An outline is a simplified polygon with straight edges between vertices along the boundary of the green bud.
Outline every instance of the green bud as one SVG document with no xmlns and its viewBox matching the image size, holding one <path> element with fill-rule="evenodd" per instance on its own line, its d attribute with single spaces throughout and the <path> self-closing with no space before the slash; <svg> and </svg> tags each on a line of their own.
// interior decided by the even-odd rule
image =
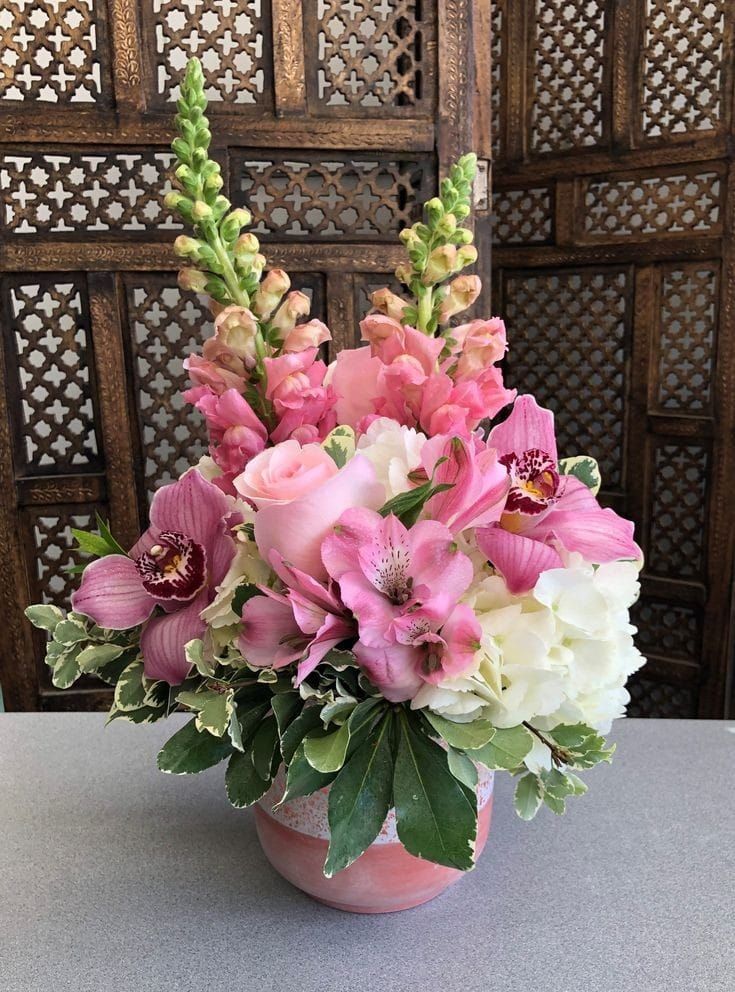
<svg viewBox="0 0 735 992">
<path fill-rule="evenodd" d="M 467 228 L 458 228 L 454 235 L 453 240 L 458 244 L 470 244 L 473 240 L 473 232 Z"/>
<path fill-rule="evenodd" d="M 206 291 L 208 279 L 207 275 L 199 270 L 191 267 L 183 267 L 178 274 L 178 284 L 181 289 L 197 293 L 202 293 Z"/>
<path fill-rule="evenodd" d="M 470 213 L 470 208 L 468 204 L 464 203 L 461 203 L 456 206 L 454 211 L 456 215 L 459 220 L 465 219 Z"/>
<path fill-rule="evenodd" d="M 458 249 L 457 254 L 457 268 L 460 269 L 475 263 L 477 261 L 478 253 L 476 247 L 473 245 L 465 245 Z"/>
<path fill-rule="evenodd" d="M 188 198 L 178 191 L 172 190 L 167 193 L 164 198 L 164 206 L 169 210 L 176 211 L 180 210 L 183 203 L 189 203 Z"/>
<path fill-rule="evenodd" d="M 433 250 L 428 258 L 425 270 L 422 277 L 422 283 L 426 286 L 442 281 L 454 272 L 457 267 L 457 248 L 452 245 L 443 245 Z"/>
<path fill-rule="evenodd" d="M 444 215 L 444 206 L 442 202 L 439 198 L 435 197 L 426 202 L 424 209 L 428 223 L 432 226 L 434 226 L 439 223 Z"/>
<path fill-rule="evenodd" d="M 174 153 L 180 161 L 187 164 L 191 164 L 192 159 L 191 152 L 187 143 L 183 138 L 178 137 L 173 140 L 171 147 Z"/>
<path fill-rule="evenodd" d="M 218 193 L 224 183 L 222 176 L 218 173 L 213 173 L 204 180 L 204 190 L 209 193 Z"/>
<path fill-rule="evenodd" d="M 449 237 L 453 235 L 457 227 L 457 219 L 455 213 L 446 213 L 441 219 L 437 225 L 437 232 L 445 237 Z"/>
</svg>

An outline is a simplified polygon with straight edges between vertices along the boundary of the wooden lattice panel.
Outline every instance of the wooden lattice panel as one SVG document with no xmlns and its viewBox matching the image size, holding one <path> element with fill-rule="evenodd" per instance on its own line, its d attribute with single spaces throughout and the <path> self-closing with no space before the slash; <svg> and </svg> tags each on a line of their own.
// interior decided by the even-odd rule
<svg viewBox="0 0 735 992">
<path fill-rule="evenodd" d="M 494 244 L 542 244 L 552 241 L 553 225 L 553 190 L 546 186 L 518 189 L 499 189 L 493 193 L 492 235 Z"/>
<path fill-rule="evenodd" d="M 646 717 L 688 719 L 697 716 L 696 692 L 692 687 L 670 685 L 644 678 L 636 678 L 629 687 L 631 698 L 627 713 L 632 717 Z"/>
<path fill-rule="evenodd" d="M 0 11 L 0 102 L 49 104 L 104 105 L 109 103 L 108 63 L 101 56 L 106 29 L 105 3 L 101 0 L 6 0 Z"/>
<path fill-rule="evenodd" d="M 231 166 L 240 194 L 249 205 L 254 217 L 254 231 L 260 236 L 271 238 L 368 241 L 395 239 L 400 230 L 416 220 L 416 206 L 435 186 L 435 171 L 430 160 L 409 157 L 399 160 L 383 156 L 378 158 L 361 155 L 282 155 L 267 157 L 245 154 L 236 157 Z"/>
<path fill-rule="evenodd" d="M 175 481 L 181 473 L 197 461 L 206 452 L 206 432 L 201 414 L 183 401 L 182 392 L 189 382 L 183 364 L 186 354 L 199 349 L 212 330 L 207 312 L 197 299 L 179 290 L 171 276 L 141 275 L 127 278 L 127 307 L 135 389 L 135 403 L 139 418 L 145 485 L 149 498 L 159 486 Z"/>
<path fill-rule="evenodd" d="M 719 264 L 702 265 L 697 264 L 686 266 L 668 265 L 663 269 L 661 278 L 660 311 L 657 340 L 658 363 L 654 382 L 654 406 L 663 412 L 675 411 L 696 413 L 710 410 L 712 402 L 712 379 L 719 282 Z"/>
<path fill-rule="evenodd" d="M 723 68 L 726 55 L 725 42 L 725 16 L 728 0 L 644 0 L 645 34 L 643 50 L 642 131 L 645 138 L 659 140 L 674 136 L 715 130 L 719 128 L 723 114 Z"/>
<path fill-rule="evenodd" d="M 314 0 L 303 6 L 306 42 L 317 53 L 307 80 L 311 105 L 332 112 L 353 113 L 355 108 L 392 115 L 402 111 L 430 113 L 435 101 L 434 70 L 431 57 L 436 31 L 436 4 L 431 0 L 381 0 L 368 4 L 354 0 Z"/>
<path fill-rule="evenodd" d="M 661 601 L 651 597 L 644 597 L 639 602 L 633 612 L 633 621 L 638 627 L 637 645 L 644 653 L 696 663 L 701 647 L 701 622 L 699 610 L 682 604 Z"/>
<path fill-rule="evenodd" d="M 95 528 L 95 510 L 102 512 L 103 507 L 56 508 L 52 511 L 41 511 L 30 514 L 28 522 L 35 553 L 35 565 L 33 581 L 38 601 L 55 605 L 65 609 L 69 609 L 71 595 L 78 582 L 77 577 L 70 571 L 71 567 L 83 563 L 86 559 L 79 552 L 71 532 L 72 528 L 89 530 Z"/>
<path fill-rule="evenodd" d="M 535 33 L 532 60 L 531 147 L 535 153 L 547 153 L 597 145 L 601 142 L 604 132 L 602 108 L 603 96 L 603 72 L 607 29 L 605 0 L 590 0 L 584 3 L 570 4 L 568 0 L 536 0 L 534 14 Z"/>
<path fill-rule="evenodd" d="M 558 270 L 533 273 L 507 273 L 503 288 L 503 311 L 509 330 L 510 348 L 507 359 L 507 385 L 535 395 L 538 402 L 554 410 L 560 451 L 566 455 L 589 453 L 599 461 L 605 489 L 618 490 L 623 480 L 624 407 L 626 391 L 626 341 L 630 324 L 629 287 L 625 270 L 581 271 Z"/>
<path fill-rule="evenodd" d="M 707 482 L 710 455 L 706 446 L 699 444 L 659 443 L 655 448 L 652 466 L 653 476 L 651 495 L 647 569 L 653 574 L 673 579 L 698 579 L 703 576 L 706 562 L 705 531 L 707 520 Z"/>
<path fill-rule="evenodd" d="M 7 386 L 17 398 L 14 408 L 15 453 L 17 469 L 21 475 L 90 472 L 99 467 L 99 451 L 90 379 L 91 353 L 90 329 L 85 289 L 77 277 L 32 278 L 6 279 L 3 288 L 7 329 L 5 352 L 13 377 Z"/>
<path fill-rule="evenodd" d="M 651 238 L 678 234 L 689 237 L 693 233 L 715 233 L 721 230 L 722 208 L 724 189 L 721 172 L 715 169 L 702 167 L 639 177 L 621 176 L 588 179 L 583 183 L 584 221 L 585 238 L 599 240 L 646 237 Z"/>
<path fill-rule="evenodd" d="M 238 111 L 272 105 L 271 78 L 270 4 L 265 0 L 220 0 L 214 3 L 203 0 L 144 0 L 147 23 L 153 32 L 154 43 L 145 47 L 150 63 L 151 80 L 149 98 L 152 106 L 170 107 L 179 97 L 179 88 L 188 57 L 199 56 L 206 80 L 205 92 L 215 112 L 219 104 Z"/>
<path fill-rule="evenodd" d="M 52 237 L 85 236 L 92 233 L 161 232 L 161 237 L 169 238 L 184 227 L 163 205 L 163 198 L 171 186 L 172 152 L 151 150 L 69 152 L 47 152 L 23 154 L 7 154 L 0 156 L 0 193 L 3 209 L 2 222 L 13 235 L 41 235 Z"/>
</svg>

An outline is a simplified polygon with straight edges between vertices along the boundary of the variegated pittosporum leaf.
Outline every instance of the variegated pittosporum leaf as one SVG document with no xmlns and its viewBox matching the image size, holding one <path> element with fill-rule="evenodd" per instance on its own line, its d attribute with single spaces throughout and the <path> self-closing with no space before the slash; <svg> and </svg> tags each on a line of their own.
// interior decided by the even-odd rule
<svg viewBox="0 0 735 992">
<path fill-rule="evenodd" d="M 599 491 L 601 484 L 601 476 L 597 461 L 589 455 L 581 455 L 559 459 L 559 470 L 561 474 L 575 477 L 596 495 Z"/>
<path fill-rule="evenodd" d="M 322 442 L 322 446 L 334 461 L 338 468 L 343 468 L 355 452 L 355 432 L 349 425 L 341 425 L 334 428 Z"/>
</svg>

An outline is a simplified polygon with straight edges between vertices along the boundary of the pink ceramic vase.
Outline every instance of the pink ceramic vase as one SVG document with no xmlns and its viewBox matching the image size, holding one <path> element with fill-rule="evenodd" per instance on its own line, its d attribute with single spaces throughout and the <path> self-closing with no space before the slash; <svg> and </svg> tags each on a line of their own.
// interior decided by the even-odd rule
<svg viewBox="0 0 735 992">
<path fill-rule="evenodd" d="M 432 899 L 465 874 L 459 870 L 438 865 L 410 855 L 398 841 L 394 810 L 390 811 L 378 837 L 357 861 L 331 878 L 326 878 L 322 871 L 328 848 L 328 788 L 307 797 L 296 799 L 273 812 L 273 806 L 283 793 L 283 782 L 280 773 L 271 789 L 255 808 L 256 827 L 263 851 L 275 869 L 288 881 L 318 900 L 334 908 L 357 913 L 386 913 L 412 908 Z M 478 793 L 479 819 L 475 859 L 479 858 L 487 840 L 492 812 L 493 774 L 481 768 L 479 772 Z"/>
</svg>

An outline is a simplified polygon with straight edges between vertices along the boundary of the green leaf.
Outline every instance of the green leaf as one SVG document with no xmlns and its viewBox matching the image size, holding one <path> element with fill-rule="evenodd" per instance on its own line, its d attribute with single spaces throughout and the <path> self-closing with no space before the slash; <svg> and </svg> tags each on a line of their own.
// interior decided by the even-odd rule
<svg viewBox="0 0 735 992">
<path fill-rule="evenodd" d="M 590 739 L 598 737 L 596 732 L 587 725 L 579 723 L 579 724 L 570 725 L 560 724 L 552 730 L 547 732 L 547 736 L 552 738 L 556 743 L 565 748 L 576 749 L 583 748 Z"/>
<path fill-rule="evenodd" d="M 334 461 L 338 468 L 343 468 L 355 452 L 355 431 L 347 425 L 340 425 L 332 430 L 322 442 L 322 446 Z"/>
<path fill-rule="evenodd" d="M 197 692 L 184 691 L 178 694 L 177 701 L 188 708 L 197 711 L 196 722 L 197 729 L 206 731 L 217 737 L 223 737 L 227 731 L 232 717 L 235 711 L 235 706 L 233 701 L 234 693 L 232 689 L 221 692 L 217 692 L 211 689 Z"/>
<path fill-rule="evenodd" d="M 118 554 L 127 557 L 127 553 L 112 535 L 108 523 L 104 521 L 97 512 L 96 520 L 100 535 L 105 541 L 109 549 L 109 553 Z"/>
<path fill-rule="evenodd" d="M 71 532 L 77 543 L 80 550 L 85 553 L 99 557 L 105 557 L 111 553 L 107 541 L 98 534 L 77 529 L 72 527 Z"/>
<path fill-rule="evenodd" d="M 193 639 L 185 644 L 184 648 L 186 660 L 195 667 L 196 671 L 202 676 L 206 678 L 210 677 L 214 675 L 214 667 L 209 659 L 205 659 L 204 654 L 204 645 L 202 640 L 198 639 Z"/>
<path fill-rule="evenodd" d="M 247 807 L 258 801 L 269 790 L 271 782 L 270 777 L 262 778 L 255 769 L 250 754 L 235 752 L 230 758 L 225 777 L 226 792 L 230 803 L 237 808 Z"/>
<path fill-rule="evenodd" d="M 345 722 L 337 731 L 325 736 L 315 736 L 311 734 L 304 739 L 304 750 L 305 756 L 314 769 L 323 773 L 336 772 L 343 766 L 345 759 L 350 738 L 350 731 L 349 722 Z"/>
<path fill-rule="evenodd" d="M 601 475 L 597 461 L 590 456 L 582 455 L 560 459 L 558 465 L 560 474 L 574 476 L 596 495 L 599 491 L 601 484 Z"/>
<path fill-rule="evenodd" d="M 126 667 L 119 679 L 116 686 L 114 696 L 114 704 L 120 711 L 127 712 L 143 707 L 145 703 L 146 687 L 144 681 L 144 665 L 142 660 L 137 659 Z"/>
<path fill-rule="evenodd" d="M 27 607 L 24 612 L 27 619 L 37 628 L 53 633 L 58 624 L 63 620 L 64 614 L 62 610 L 55 606 L 49 605 L 38 604 Z"/>
<path fill-rule="evenodd" d="M 588 790 L 587 785 L 577 776 L 570 772 L 566 772 L 566 777 L 573 790 L 572 794 L 577 796 L 585 794 Z"/>
<path fill-rule="evenodd" d="M 282 737 L 288 727 L 296 717 L 303 707 L 303 702 L 298 692 L 294 691 L 288 691 L 275 694 L 271 701 L 271 706 L 276 718 L 279 734 Z"/>
<path fill-rule="evenodd" d="M 253 702 L 248 706 L 243 703 L 238 703 L 237 712 L 236 714 L 240 729 L 241 738 L 244 744 L 249 742 L 257 730 L 271 705 L 267 702 Z"/>
<path fill-rule="evenodd" d="M 119 658 L 124 653 L 124 648 L 118 645 L 112 644 L 91 644 L 81 650 L 77 658 L 77 662 L 82 672 L 88 673 L 96 671 Z"/>
<path fill-rule="evenodd" d="M 291 722 L 281 737 L 281 749 L 285 764 L 290 764 L 297 748 L 307 733 L 321 726 L 320 708 L 316 706 L 308 706 Z"/>
<path fill-rule="evenodd" d="M 274 754 L 279 739 L 275 716 L 271 715 L 261 723 L 253 737 L 251 750 L 252 762 L 257 774 L 264 779 L 269 777 Z"/>
<path fill-rule="evenodd" d="M 477 830 L 477 807 L 475 794 L 455 778 L 449 770 L 446 754 L 440 746 L 415 729 L 410 718 L 403 709 L 398 716 L 398 744 L 393 787 L 398 837 L 409 853 L 436 863 L 464 870 L 474 867 L 473 856 Z"/>
<path fill-rule="evenodd" d="M 143 707 L 127 712 L 120 711 L 113 705 L 108 714 L 107 724 L 117 719 L 122 719 L 135 724 L 148 724 L 153 723 L 166 716 L 166 710 L 161 708 Z"/>
<path fill-rule="evenodd" d="M 73 647 L 62 652 L 54 663 L 52 675 L 52 684 L 56 687 L 62 689 L 69 688 L 79 677 L 81 673 L 77 662 L 78 650 Z"/>
<path fill-rule="evenodd" d="M 476 749 L 484 746 L 494 737 L 496 730 L 488 721 L 480 719 L 465 723 L 456 723 L 428 710 L 421 710 L 424 716 L 438 734 L 449 744 L 461 750 Z"/>
<path fill-rule="evenodd" d="M 379 511 L 382 517 L 386 517 L 391 514 L 395 515 L 407 528 L 415 524 L 425 504 L 432 496 L 452 488 L 452 484 L 445 483 L 436 485 L 430 480 L 406 492 L 398 494 L 386 503 Z"/>
<path fill-rule="evenodd" d="M 67 618 L 57 624 L 54 631 L 54 639 L 58 642 L 65 645 L 70 645 L 88 639 L 89 635 L 85 626 L 78 621 Z"/>
<path fill-rule="evenodd" d="M 524 726 L 520 725 L 515 727 L 505 729 L 497 728 L 492 740 L 481 748 L 472 750 L 471 757 L 492 770 L 504 769 L 512 770 L 520 766 L 532 747 L 533 740 L 530 732 Z"/>
<path fill-rule="evenodd" d="M 448 766 L 453 776 L 470 789 L 474 790 L 476 788 L 478 779 L 477 770 L 474 763 L 467 755 L 451 746 L 448 746 L 447 751 Z"/>
<path fill-rule="evenodd" d="M 328 814 L 330 830 L 329 849 L 323 872 L 328 878 L 353 863 L 370 845 L 379 833 L 391 806 L 394 757 L 392 747 L 391 719 L 386 716 L 339 772 L 330 789 Z"/>
<path fill-rule="evenodd" d="M 330 784 L 335 779 L 335 773 L 322 773 L 313 768 L 306 758 L 304 752 L 304 743 L 300 742 L 287 768 L 286 789 L 278 805 L 282 804 L 292 799 L 302 796 L 307 796 Z"/>
<path fill-rule="evenodd" d="M 158 754 L 157 764 L 161 771 L 174 774 L 184 774 L 197 773 L 218 763 L 228 756 L 233 751 L 229 740 L 217 738 L 206 732 L 199 732 L 196 728 L 196 719 L 194 718 L 169 739 Z"/>
<path fill-rule="evenodd" d="M 514 799 L 514 807 L 519 816 L 525 820 L 533 819 L 541 804 L 543 790 L 541 782 L 538 776 L 529 772 L 519 779 L 516 787 Z"/>
</svg>

